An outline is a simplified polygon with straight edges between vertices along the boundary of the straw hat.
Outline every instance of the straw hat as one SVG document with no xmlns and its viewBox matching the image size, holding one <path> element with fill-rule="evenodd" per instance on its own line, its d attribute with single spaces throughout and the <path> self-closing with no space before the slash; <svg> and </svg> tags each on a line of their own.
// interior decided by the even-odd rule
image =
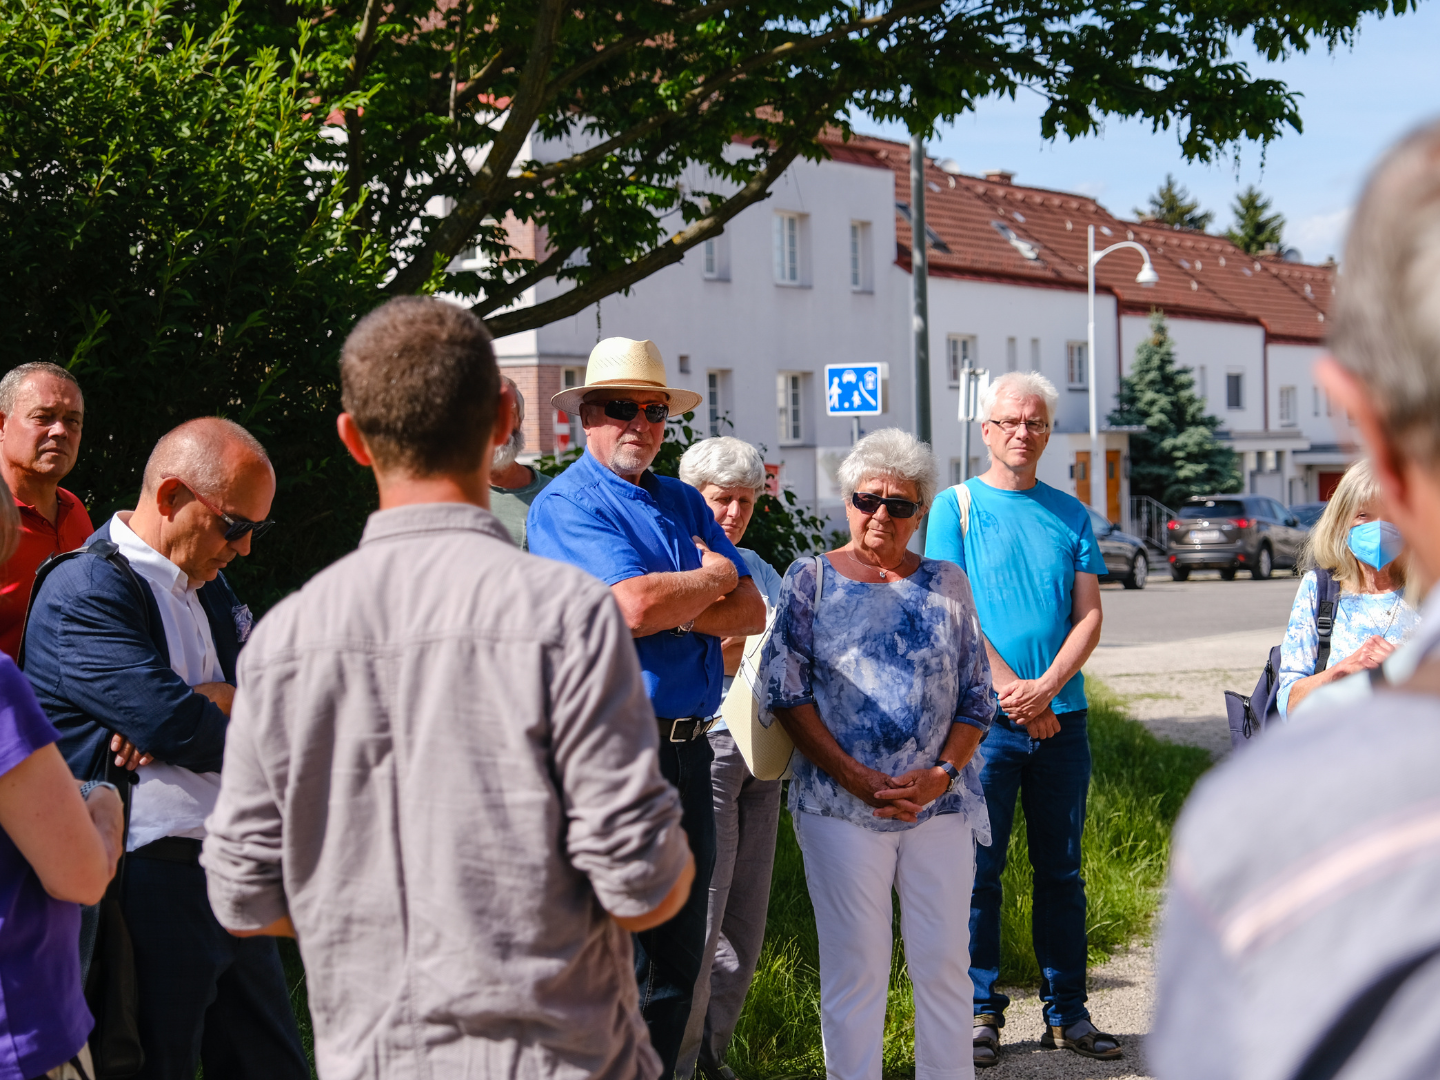
<svg viewBox="0 0 1440 1080">
<path fill-rule="evenodd" d="M 702 401 L 702 395 L 689 390 L 668 387 L 664 363 L 658 348 L 652 341 L 613 337 L 598 342 L 590 353 L 584 385 L 564 390 L 551 398 L 554 407 L 568 413 L 577 413 L 586 394 L 597 389 L 660 391 L 666 395 L 669 405 L 669 416 L 675 417 L 693 409 Z"/>
</svg>

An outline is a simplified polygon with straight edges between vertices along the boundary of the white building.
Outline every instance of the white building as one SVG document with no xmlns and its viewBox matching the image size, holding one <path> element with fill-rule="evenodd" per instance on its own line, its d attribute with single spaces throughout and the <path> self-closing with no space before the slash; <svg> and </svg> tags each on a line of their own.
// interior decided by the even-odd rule
<svg viewBox="0 0 1440 1080">
<path fill-rule="evenodd" d="M 1296 503 L 1325 496 L 1352 453 L 1353 438 L 1340 439 L 1308 369 L 1321 350 L 1334 269 L 1247 257 L 1222 238 L 1122 221 L 1086 197 L 1014 185 L 1007 173 L 970 178 L 927 161 L 932 428 L 935 449 L 953 484 L 962 473 L 958 370 L 966 357 L 993 374 L 1019 369 L 1039 369 L 1062 390 L 1056 428 L 1040 478 L 1088 501 L 1090 450 L 1086 377 L 1086 226 L 1097 226 L 1097 248 L 1127 237 L 1146 245 L 1161 280 L 1152 290 L 1134 284 L 1141 257 L 1132 251 L 1112 254 L 1097 268 L 1096 367 L 1102 426 L 1156 306 L 1166 312 L 1179 364 L 1193 368 L 1199 389 L 1243 463 L 1247 489 Z M 850 421 L 824 413 L 823 368 L 830 363 L 879 360 L 890 365 L 884 415 L 866 419 L 866 430 L 893 425 L 914 429 L 908 153 L 904 144 L 864 137 L 831 144 L 832 160 L 793 164 L 767 201 L 738 214 L 721 237 L 690 252 L 683 261 L 575 316 L 497 341 L 500 361 L 530 402 L 526 437 L 531 448 L 545 453 L 581 437 L 578 424 L 547 406 L 551 395 L 582 380 L 588 351 L 602 335 L 653 339 L 661 349 L 672 384 L 692 388 L 705 398 L 695 422 L 705 432 L 732 434 L 763 447 L 766 459 L 801 500 L 825 513 L 839 506 L 832 470 L 851 442 Z M 1108 430 L 1103 436 L 1108 517 L 1129 524 L 1128 433 Z M 550 280 L 532 289 L 520 303 L 543 302 L 559 290 Z M 984 468 L 978 424 L 973 434 L 970 472 Z M 522 247 L 544 248 L 534 231 L 517 238 Z"/>
</svg>

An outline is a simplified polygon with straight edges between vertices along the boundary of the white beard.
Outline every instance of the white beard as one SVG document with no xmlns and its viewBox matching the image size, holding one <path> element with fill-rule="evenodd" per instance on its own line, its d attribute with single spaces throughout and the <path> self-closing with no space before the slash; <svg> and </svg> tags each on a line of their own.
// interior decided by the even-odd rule
<svg viewBox="0 0 1440 1080">
<path fill-rule="evenodd" d="M 492 460 L 492 473 L 498 473 L 510 467 L 525 448 L 525 439 L 523 428 L 517 425 L 507 442 L 494 450 Z"/>
</svg>

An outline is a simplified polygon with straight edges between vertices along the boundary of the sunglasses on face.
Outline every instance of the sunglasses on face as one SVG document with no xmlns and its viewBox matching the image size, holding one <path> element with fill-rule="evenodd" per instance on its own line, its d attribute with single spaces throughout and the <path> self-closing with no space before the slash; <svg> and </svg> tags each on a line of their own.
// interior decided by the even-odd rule
<svg viewBox="0 0 1440 1080">
<path fill-rule="evenodd" d="M 913 517 L 918 511 L 919 504 L 913 501 L 896 498 L 886 498 L 866 492 L 854 492 L 851 501 L 855 508 L 868 515 L 876 514 L 881 506 L 885 506 L 891 518 L 902 519 Z"/>
<path fill-rule="evenodd" d="M 191 493 L 195 499 L 222 520 L 226 527 L 224 534 L 225 542 L 234 542 L 249 533 L 253 539 L 257 539 L 270 529 L 275 523 L 272 519 L 256 522 L 247 519 L 234 517 L 225 513 L 210 503 L 185 481 L 177 477 L 168 477 L 164 479 L 175 479 Z"/>
<path fill-rule="evenodd" d="M 653 403 L 642 406 L 637 402 L 629 400 L 612 400 L 604 403 L 604 413 L 607 417 L 629 423 L 643 410 L 646 420 L 652 423 L 660 423 L 666 420 L 669 414 L 669 406 L 665 403 Z"/>
</svg>

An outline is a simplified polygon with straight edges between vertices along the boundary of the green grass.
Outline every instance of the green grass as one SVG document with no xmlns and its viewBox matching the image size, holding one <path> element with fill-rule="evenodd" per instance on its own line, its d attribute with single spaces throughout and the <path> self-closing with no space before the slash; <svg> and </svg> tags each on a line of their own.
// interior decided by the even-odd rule
<svg viewBox="0 0 1440 1080">
<path fill-rule="evenodd" d="M 1094 763 L 1082 857 L 1088 904 L 1088 938 L 1091 963 L 1097 963 L 1148 931 L 1158 905 L 1168 858 L 1170 830 L 1192 785 L 1211 763 L 1207 751 L 1163 742 L 1126 715 L 1120 699 L 1093 678 L 1086 687 L 1090 703 L 1088 723 Z M 741 1076 L 764 1080 L 823 1077 L 824 1071 L 819 1022 L 818 946 L 802 861 L 788 813 L 782 810 L 768 916 L 766 941 L 752 988 L 731 1045 L 730 1064 Z M 1013 986 L 1034 986 L 1040 977 L 1030 940 L 1031 878 L 1022 811 L 1018 807 L 1003 884 L 1005 897 L 1002 913 L 1002 981 Z M 913 997 L 898 939 L 892 960 L 884 1051 L 885 1077 L 914 1076 Z M 292 999 L 308 1054 L 314 1055 L 302 966 L 293 942 L 280 942 Z"/>
</svg>

